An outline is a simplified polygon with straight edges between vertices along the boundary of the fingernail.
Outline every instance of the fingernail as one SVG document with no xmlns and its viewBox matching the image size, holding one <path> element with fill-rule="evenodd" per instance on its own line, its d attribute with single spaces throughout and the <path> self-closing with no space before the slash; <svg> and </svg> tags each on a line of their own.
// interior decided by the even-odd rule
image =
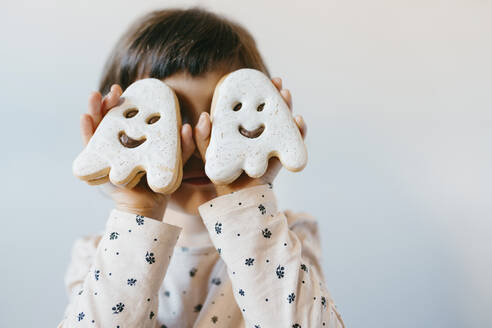
<svg viewBox="0 0 492 328">
<path fill-rule="evenodd" d="M 199 120 L 197 124 L 197 127 L 201 129 L 204 127 L 205 123 L 205 112 L 202 112 L 200 115 Z"/>
<path fill-rule="evenodd" d="M 182 129 L 184 134 L 188 133 L 188 131 L 191 131 L 191 126 L 187 123 L 185 123 L 182 127 Z"/>
</svg>

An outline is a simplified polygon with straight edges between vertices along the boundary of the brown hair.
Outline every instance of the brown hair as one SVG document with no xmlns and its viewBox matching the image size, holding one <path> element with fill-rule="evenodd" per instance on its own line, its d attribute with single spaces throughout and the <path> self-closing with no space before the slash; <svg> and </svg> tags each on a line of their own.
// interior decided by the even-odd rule
<svg viewBox="0 0 492 328">
<path fill-rule="evenodd" d="M 170 9 L 154 11 L 144 16 L 132 24 L 116 44 L 105 65 L 99 88 L 103 95 L 108 93 L 112 84 L 119 84 L 124 90 L 133 82 L 144 76 L 163 79 L 177 72 L 185 71 L 194 77 L 228 64 L 232 68 L 254 68 L 270 75 L 250 33 L 238 24 L 208 11 L 197 7 L 189 9 Z"/>
</svg>

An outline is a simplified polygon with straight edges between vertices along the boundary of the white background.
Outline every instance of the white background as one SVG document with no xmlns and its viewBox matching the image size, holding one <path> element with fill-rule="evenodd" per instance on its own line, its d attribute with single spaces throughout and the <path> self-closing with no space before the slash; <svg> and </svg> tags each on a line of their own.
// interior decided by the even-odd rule
<svg viewBox="0 0 492 328">
<path fill-rule="evenodd" d="M 243 23 L 253 34 L 273 76 L 281 76 L 293 95 L 295 112 L 304 115 L 309 127 L 307 143 L 310 156 L 309 164 L 301 174 L 282 172 L 275 187 L 282 207 L 310 212 L 319 219 L 323 244 L 324 269 L 327 283 L 348 327 L 490 327 L 492 323 L 492 186 L 492 2 L 487 0 L 419 0 L 235 1 L 220 0 L 199 2 L 205 7 Z M 59 322 L 67 301 L 62 281 L 75 238 L 102 230 L 112 204 L 95 189 L 71 176 L 71 163 L 82 147 L 78 131 L 79 115 L 85 111 L 88 93 L 96 87 L 106 55 L 130 22 L 147 11 L 186 1 L 2 1 L 0 15 L 1 162 L 0 327 L 54 327 Z"/>
</svg>

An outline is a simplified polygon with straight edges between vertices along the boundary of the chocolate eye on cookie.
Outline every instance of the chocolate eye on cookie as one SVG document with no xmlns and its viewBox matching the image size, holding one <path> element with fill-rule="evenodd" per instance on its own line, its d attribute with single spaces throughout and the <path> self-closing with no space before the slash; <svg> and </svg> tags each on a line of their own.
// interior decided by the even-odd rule
<svg viewBox="0 0 492 328">
<path fill-rule="evenodd" d="M 257 70 L 251 69 L 240 69 L 223 77 L 216 87 L 212 102 L 211 114 L 212 128 L 209 145 L 205 157 L 205 171 L 208 177 L 216 184 L 227 184 L 232 182 L 244 172 L 251 177 L 256 178 L 260 177 L 266 172 L 269 158 L 274 156 L 279 158 L 280 162 L 290 171 L 301 171 L 307 163 L 307 151 L 298 127 L 287 104 L 278 90 L 267 75 Z"/>
<path fill-rule="evenodd" d="M 158 114 L 154 114 L 149 117 L 146 122 L 148 123 L 146 124 L 153 124 L 160 120 L 160 114 L 156 113 Z"/>
<path fill-rule="evenodd" d="M 109 181 L 114 184 L 127 188 L 133 188 L 145 174 L 149 186 L 153 191 L 165 194 L 171 193 L 179 187 L 182 177 L 182 171 L 180 137 L 181 120 L 179 106 L 174 91 L 162 81 L 150 78 L 137 81 L 129 86 L 121 96 L 119 105 L 113 108 L 106 114 L 94 133 L 87 146 L 73 162 L 73 174 L 90 184 L 100 184 Z"/>
<path fill-rule="evenodd" d="M 238 103 L 233 107 L 233 111 L 239 111 L 242 107 L 242 103 L 238 102 L 240 103 Z"/>
<path fill-rule="evenodd" d="M 137 115 L 138 113 L 138 109 L 136 108 L 131 108 L 127 110 L 126 110 L 124 114 L 124 117 L 127 118 L 131 118 Z"/>
</svg>

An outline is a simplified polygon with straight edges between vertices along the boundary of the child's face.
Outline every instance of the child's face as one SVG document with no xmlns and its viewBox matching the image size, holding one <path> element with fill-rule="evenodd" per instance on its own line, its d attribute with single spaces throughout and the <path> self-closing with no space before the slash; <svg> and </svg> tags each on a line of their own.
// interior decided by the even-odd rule
<svg viewBox="0 0 492 328">
<path fill-rule="evenodd" d="M 214 70 L 198 77 L 192 77 L 187 73 L 179 72 L 162 80 L 171 87 L 175 92 L 179 101 L 183 125 L 187 123 L 194 129 L 199 117 L 202 112 L 210 112 L 210 108 L 214 91 L 217 84 L 221 77 L 231 70 Z M 215 197 L 216 197 L 216 189 L 209 179 L 205 176 L 204 163 L 197 148 L 193 154 L 185 164 L 183 168 L 183 178 L 181 186 L 172 194 L 170 205 L 175 209 L 192 214 L 198 214 L 197 207 L 203 203 Z"/>
</svg>

